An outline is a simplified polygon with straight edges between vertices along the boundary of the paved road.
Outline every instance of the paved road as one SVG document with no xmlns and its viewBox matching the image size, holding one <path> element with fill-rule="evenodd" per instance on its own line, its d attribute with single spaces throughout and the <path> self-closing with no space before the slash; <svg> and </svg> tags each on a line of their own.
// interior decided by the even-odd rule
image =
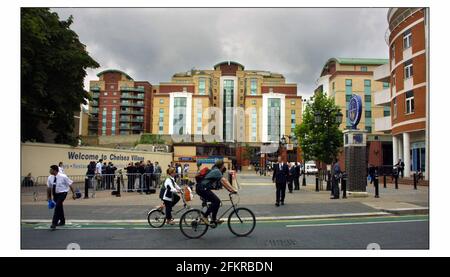
<svg viewBox="0 0 450 277">
<path fill-rule="evenodd" d="M 64 228 L 53 232 L 48 230 L 48 224 L 22 224 L 22 249 L 66 249 L 70 243 L 76 243 L 82 249 L 366 249 L 370 243 L 376 243 L 383 249 L 429 249 L 429 228 L 427 216 L 402 216 L 400 217 L 381 217 L 315 220 L 267 221 L 258 222 L 254 232 L 250 236 L 242 238 L 236 237 L 230 233 L 226 225 L 222 225 L 216 229 L 210 231 L 202 238 L 195 240 L 188 239 L 183 236 L 177 226 L 158 229 L 151 229 L 145 224 L 103 223 L 90 223 L 69 225 Z"/>
</svg>

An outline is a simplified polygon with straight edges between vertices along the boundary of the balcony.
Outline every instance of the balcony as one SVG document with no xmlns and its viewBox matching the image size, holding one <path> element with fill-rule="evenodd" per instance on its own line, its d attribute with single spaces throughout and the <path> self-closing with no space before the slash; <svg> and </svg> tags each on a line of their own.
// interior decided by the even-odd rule
<svg viewBox="0 0 450 277">
<path fill-rule="evenodd" d="M 100 91 L 100 87 L 96 86 L 92 86 L 91 88 L 90 86 L 90 91 L 98 91 L 99 92 Z"/>
<path fill-rule="evenodd" d="M 100 94 L 98 93 L 93 93 L 92 96 L 93 99 L 95 99 L 99 98 Z"/>
<path fill-rule="evenodd" d="M 145 91 L 144 87 L 120 87 L 120 90 L 123 91 L 130 91 L 145 92 Z"/>
<path fill-rule="evenodd" d="M 121 99 L 134 99 L 143 100 L 144 98 L 144 94 L 132 95 L 133 94 L 124 93 L 122 94 L 121 95 Z"/>
<path fill-rule="evenodd" d="M 124 101 L 119 104 L 122 106 L 138 107 L 143 107 L 144 105 L 144 103 L 132 102 L 126 102 Z"/>
<path fill-rule="evenodd" d="M 384 82 L 389 82 L 390 78 L 390 69 L 389 64 L 384 64 L 382 65 L 377 67 L 374 71 L 374 77 L 373 77 L 375 81 Z"/>
<path fill-rule="evenodd" d="M 91 113 L 93 114 L 97 114 L 98 112 L 98 108 L 92 108 Z"/>
<path fill-rule="evenodd" d="M 387 88 L 380 91 L 375 92 L 374 95 L 374 103 L 375 105 L 384 106 L 390 106 L 390 90 L 391 89 Z"/>
<path fill-rule="evenodd" d="M 140 111 L 128 110 L 121 110 L 120 113 L 124 115 L 127 114 L 140 115 L 144 115 L 144 111 Z"/>
<path fill-rule="evenodd" d="M 130 129 L 135 130 L 143 130 L 143 127 L 141 126 L 132 126 L 132 128 Z"/>
<path fill-rule="evenodd" d="M 92 107 L 98 107 L 98 101 L 92 101 L 91 104 Z"/>
<path fill-rule="evenodd" d="M 126 129 L 124 130 L 128 129 L 131 129 L 131 126 L 128 124 L 120 124 L 120 129 Z"/>
<path fill-rule="evenodd" d="M 120 117 L 120 121 L 123 122 L 131 122 L 131 118 L 129 117 Z"/>
<path fill-rule="evenodd" d="M 391 131 L 391 118 L 390 116 L 386 116 L 386 117 L 379 118 L 375 118 L 375 131 L 378 132 L 387 132 Z"/>
<path fill-rule="evenodd" d="M 144 119 L 142 118 L 133 118 L 132 117 L 131 122 L 141 123 L 144 122 Z"/>
</svg>

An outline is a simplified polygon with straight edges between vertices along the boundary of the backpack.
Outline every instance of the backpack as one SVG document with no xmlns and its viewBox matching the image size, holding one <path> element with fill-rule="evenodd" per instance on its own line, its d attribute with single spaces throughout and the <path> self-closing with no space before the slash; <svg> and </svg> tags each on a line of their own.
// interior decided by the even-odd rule
<svg viewBox="0 0 450 277">
<path fill-rule="evenodd" d="M 212 171 L 208 168 L 206 167 L 202 169 L 201 169 L 197 175 L 196 174 L 195 178 L 197 185 L 201 184 L 201 183 L 209 172 Z"/>
<path fill-rule="evenodd" d="M 163 183 L 161 186 L 160 193 L 159 192 L 159 197 L 162 201 L 163 200 L 166 190 L 166 188 L 164 182 Z M 172 197 L 172 194 L 168 194 L 167 197 L 170 198 Z M 173 185 L 174 185 L 174 181 L 171 179 Z M 170 192 L 170 187 L 169 190 Z"/>
</svg>

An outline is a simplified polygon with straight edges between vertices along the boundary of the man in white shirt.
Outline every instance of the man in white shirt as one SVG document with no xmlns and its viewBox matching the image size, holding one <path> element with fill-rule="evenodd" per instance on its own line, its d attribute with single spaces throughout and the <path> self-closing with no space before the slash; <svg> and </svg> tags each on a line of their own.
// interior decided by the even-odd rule
<svg viewBox="0 0 450 277">
<path fill-rule="evenodd" d="M 100 189 L 102 181 L 102 166 L 103 159 L 99 159 L 99 160 L 96 165 L 95 172 L 96 179 L 97 183 L 97 189 Z M 95 188 L 94 189 L 95 191 Z"/>
<path fill-rule="evenodd" d="M 47 196 L 48 200 L 51 200 L 53 195 L 53 200 L 56 204 L 52 221 L 51 230 L 55 230 L 57 226 L 61 226 L 65 225 L 65 220 L 63 207 L 63 203 L 70 188 L 73 199 L 77 199 L 76 198 L 73 187 L 71 186 L 73 182 L 72 180 L 68 178 L 65 174 L 59 173 L 59 167 L 56 165 L 52 165 L 50 168 L 50 175 L 47 182 Z"/>
</svg>

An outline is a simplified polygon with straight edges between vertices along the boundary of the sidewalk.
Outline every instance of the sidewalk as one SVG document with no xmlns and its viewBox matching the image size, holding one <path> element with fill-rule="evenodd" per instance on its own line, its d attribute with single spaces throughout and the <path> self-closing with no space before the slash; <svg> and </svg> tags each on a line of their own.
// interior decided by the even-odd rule
<svg viewBox="0 0 450 277">
<path fill-rule="evenodd" d="M 369 198 L 351 198 L 335 200 L 330 200 L 330 191 L 315 192 L 315 186 L 310 177 L 306 187 L 300 185 L 300 190 L 292 193 L 286 192 L 285 206 L 275 207 L 275 187 L 269 177 L 242 174 L 239 178 L 240 189 L 238 197 L 239 205 L 250 208 L 257 217 L 264 218 L 297 217 L 327 217 L 348 216 L 362 214 L 366 215 L 397 214 L 407 214 L 428 213 L 428 187 L 419 187 L 416 191 L 410 186 L 400 185 L 397 191 L 390 185 L 385 189 L 380 186 L 380 198 L 374 198 L 373 186 L 368 187 Z M 96 193 L 96 198 L 72 200 L 69 196 L 64 203 L 67 218 L 83 220 L 146 220 L 147 212 L 162 202 L 158 197 L 158 193 L 150 195 L 141 194 L 134 192 L 122 193 L 122 197 L 111 196 L 110 191 L 101 191 Z M 22 196 L 22 220 L 29 219 L 47 219 L 51 217 L 52 211 L 47 208 L 46 201 L 34 201 Z M 188 203 L 193 207 L 201 208 L 199 197 L 195 196 L 193 201 Z M 224 200 L 229 199 L 227 191 L 220 190 L 216 192 L 220 198 Z M 224 201 L 223 206 L 227 208 L 230 204 Z M 181 204 L 177 204 L 177 209 L 181 208 Z M 225 210 L 222 206 L 221 211 Z"/>
</svg>

